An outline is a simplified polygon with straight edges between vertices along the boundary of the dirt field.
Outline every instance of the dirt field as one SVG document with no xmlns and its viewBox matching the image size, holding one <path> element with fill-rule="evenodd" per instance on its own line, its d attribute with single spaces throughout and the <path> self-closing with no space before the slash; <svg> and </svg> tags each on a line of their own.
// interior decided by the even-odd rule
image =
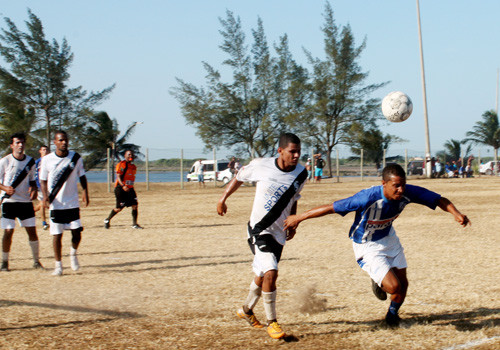
<svg viewBox="0 0 500 350">
<path fill-rule="evenodd" d="M 49 269 L 42 271 L 33 270 L 26 233 L 16 228 L 10 263 L 12 271 L 0 273 L 0 347 L 11 349 L 133 349 L 241 349 L 278 347 L 292 349 L 500 349 L 500 238 L 500 179 L 483 178 L 475 179 L 409 180 L 409 182 L 437 191 L 452 200 L 472 221 L 472 226 L 463 230 L 448 213 L 411 204 L 394 224 L 406 252 L 410 285 L 407 299 L 401 310 L 402 326 L 398 329 L 388 329 L 381 325 L 389 304 L 373 297 L 368 276 L 357 266 L 347 234 L 354 214 L 343 217 L 334 215 L 301 223 L 296 237 L 285 246 L 278 281 L 278 319 L 290 336 L 286 341 L 272 341 L 264 330 L 252 329 L 234 315 L 245 298 L 252 276 L 250 264 L 252 257 L 246 242 L 245 226 L 250 213 L 254 192 L 253 187 L 241 187 L 227 202 L 229 209 L 227 216 L 219 218 L 214 207 L 223 189 L 209 185 L 204 190 L 191 183 L 181 192 L 179 184 L 152 184 L 149 192 L 142 183 L 137 186 L 140 203 L 140 223 L 146 228 L 142 231 L 130 229 L 130 209 L 125 210 L 113 219 L 111 229 L 105 230 L 102 224 L 114 204 L 114 198 L 104 184 L 91 184 L 91 206 L 81 211 L 85 229 L 79 251 L 81 270 L 75 273 L 69 267 L 70 232 L 63 237 L 64 276 L 50 276 L 54 264 L 50 237 L 47 231 L 40 231 L 42 263 Z M 300 211 L 345 197 L 378 181 L 307 184 L 299 205 Z M 261 301 L 255 310 L 258 318 L 265 319 Z"/>
</svg>

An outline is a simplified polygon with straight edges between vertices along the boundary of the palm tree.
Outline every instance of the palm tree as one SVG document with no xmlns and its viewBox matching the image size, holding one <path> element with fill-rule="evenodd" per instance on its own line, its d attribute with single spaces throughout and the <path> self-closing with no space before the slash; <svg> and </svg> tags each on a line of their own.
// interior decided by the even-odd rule
<svg viewBox="0 0 500 350">
<path fill-rule="evenodd" d="M 473 126 L 473 130 L 466 133 L 467 138 L 463 140 L 465 141 L 477 144 L 481 144 L 493 147 L 494 151 L 494 159 L 495 165 L 497 164 L 498 154 L 498 150 L 500 147 L 500 126 L 499 122 L 498 115 L 495 111 L 491 110 L 485 112 L 482 116 L 483 120 L 478 122 Z M 498 171 L 497 166 L 495 166 L 495 175 Z"/>
<path fill-rule="evenodd" d="M 132 123 L 120 137 L 117 121 L 110 118 L 106 112 L 100 112 L 91 117 L 84 133 L 85 137 L 84 142 L 85 149 L 89 152 L 85 158 L 85 165 L 88 170 L 107 160 L 107 149 L 111 147 L 112 151 L 111 157 L 114 165 L 115 160 L 121 160 L 126 150 L 132 150 L 136 155 L 140 155 L 140 146 L 126 142 L 132 134 L 135 128 L 140 123 L 136 122 Z"/>
</svg>

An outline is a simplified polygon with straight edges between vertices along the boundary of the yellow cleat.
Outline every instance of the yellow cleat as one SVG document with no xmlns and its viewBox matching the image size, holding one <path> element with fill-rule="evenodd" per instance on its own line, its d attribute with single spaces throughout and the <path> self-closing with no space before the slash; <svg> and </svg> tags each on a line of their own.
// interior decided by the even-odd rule
<svg viewBox="0 0 500 350">
<path fill-rule="evenodd" d="M 285 332 L 284 332 L 279 324 L 275 320 L 275 322 L 270 323 L 267 328 L 267 331 L 271 338 L 276 339 L 280 339 L 284 337 L 285 336 Z"/>
<path fill-rule="evenodd" d="M 254 314 L 250 315 L 245 313 L 243 309 L 241 307 L 237 312 L 237 316 L 242 319 L 246 320 L 252 327 L 257 328 L 263 328 L 264 326 L 259 322 Z"/>
</svg>

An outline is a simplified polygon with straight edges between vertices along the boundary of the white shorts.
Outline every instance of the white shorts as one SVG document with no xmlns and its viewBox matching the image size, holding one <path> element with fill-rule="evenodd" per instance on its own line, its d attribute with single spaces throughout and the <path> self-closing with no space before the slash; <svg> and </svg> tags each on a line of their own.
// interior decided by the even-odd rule
<svg viewBox="0 0 500 350">
<path fill-rule="evenodd" d="M 11 219 L 3 218 L 3 216 L 0 220 L 0 225 L 1 229 L 14 229 L 15 227 L 15 219 Z M 21 227 L 34 227 L 36 226 L 36 222 L 35 217 L 33 217 L 22 220 L 21 221 L 18 217 L 17 219 L 20 226 Z"/>
<path fill-rule="evenodd" d="M 59 223 L 54 223 L 51 219 L 50 222 L 50 234 L 53 235 L 57 235 L 61 234 L 66 230 L 71 230 L 76 229 L 82 227 L 81 220 L 79 219 L 68 223 L 63 224 Z"/>
<path fill-rule="evenodd" d="M 404 253 L 404 250 L 397 236 L 393 230 L 392 233 L 382 239 L 375 241 L 371 241 L 360 244 L 353 242 L 353 246 L 355 257 L 360 267 L 370 275 L 370 276 L 380 287 L 384 278 L 391 268 L 396 268 L 400 269 L 408 267 Z"/>
<path fill-rule="evenodd" d="M 272 270 L 278 270 L 278 262 L 276 257 L 274 253 L 268 252 L 262 252 L 256 246 L 255 253 L 252 265 L 253 272 L 259 277 L 263 277 L 266 272 Z"/>
</svg>

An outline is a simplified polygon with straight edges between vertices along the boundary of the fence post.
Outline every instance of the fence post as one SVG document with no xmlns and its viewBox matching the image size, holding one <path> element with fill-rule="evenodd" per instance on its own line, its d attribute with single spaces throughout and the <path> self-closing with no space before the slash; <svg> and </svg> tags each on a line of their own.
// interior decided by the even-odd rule
<svg viewBox="0 0 500 350">
<path fill-rule="evenodd" d="M 108 193 L 111 192 L 111 184 L 110 177 L 111 179 L 110 170 L 110 159 L 111 149 L 109 148 L 107 148 L 107 162 L 106 166 L 107 178 L 107 189 Z"/>
<path fill-rule="evenodd" d="M 361 149 L 360 158 L 360 167 L 361 181 L 363 181 L 363 161 L 364 151 L 365 150 Z"/>
<path fill-rule="evenodd" d="M 217 187 L 217 180 L 218 166 L 216 158 L 216 150 L 217 149 L 213 148 L 213 157 L 214 165 L 213 163 L 214 175 L 214 187 Z"/>
<path fill-rule="evenodd" d="M 181 189 L 184 189 L 183 172 L 183 150 L 181 147 L 180 160 L 180 179 Z"/>
<path fill-rule="evenodd" d="M 339 152 L 337 148 L 336 151 L 336 167 L 337 183 L 341 182 L 340 181 L 340 177 L 339 160 Z"/>
<path fill-rule="evenodd" d="M 311 148 L 311 182 L 315 183 L 315 165 L 314 150 L 315 149 Z"/>
<path fill-rule="evenodd" d="M 145 161 L 146 169 L 146 190 L 150 191 L 149 190 L 149 150 L 150 149 L 146 148 L 146 163 Z"/>
<path fill-rule="evenodd" d="M 409 150 L 405 149 L 405 173 L 407 173 L 408 169 L 407 170 L 408 162 L 408 151 Z"/>
</svg>

